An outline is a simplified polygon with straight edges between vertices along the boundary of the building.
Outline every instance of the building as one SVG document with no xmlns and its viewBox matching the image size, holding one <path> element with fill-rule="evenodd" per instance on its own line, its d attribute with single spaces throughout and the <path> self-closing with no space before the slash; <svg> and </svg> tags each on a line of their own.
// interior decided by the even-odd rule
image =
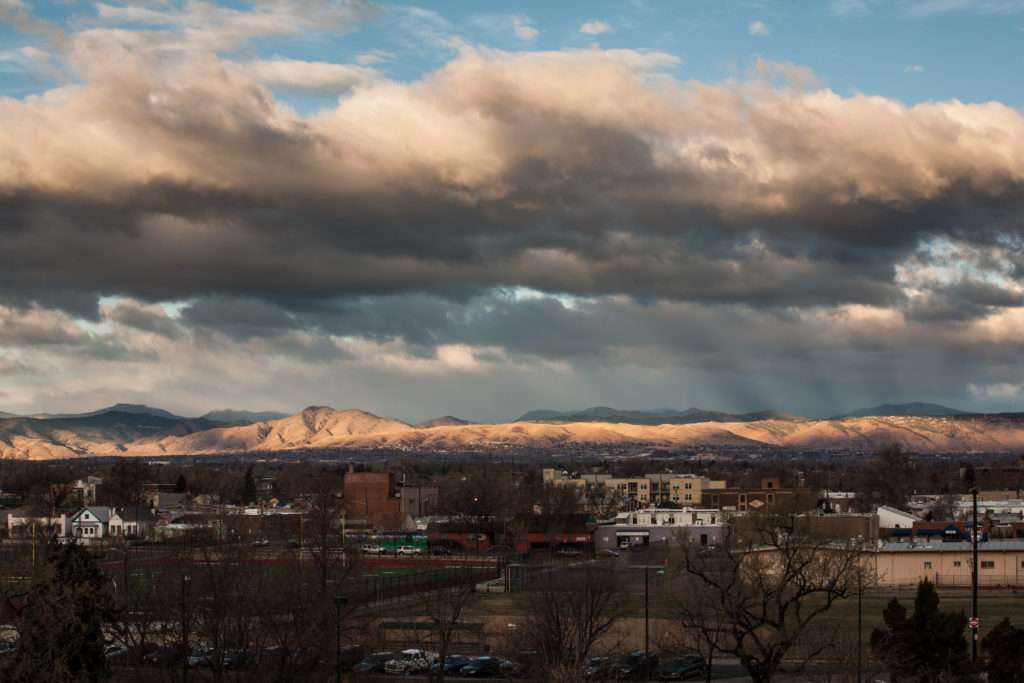
<svg viewBox="0 0 1024 683">
<path fill-rule="evenodd" d="M 35 511 L 28 508 L 21 508 L 12 511 L 7 515 L 8 536 L 14 538 L 45 538 L 51 536 L 65 537 L 68 522 L 66 514 L 54 515 L 40 515 Z"/>
<path fill-rule="evenodd" d="M 705 545 L 714 545 L 720 542 L 722 534 L 722 520 L 720 510 L 689 508 L 656 508 L 652 507 L 618 514 L 614 524 L 600 525 L 594 533 L 596 549 L 635 549 L 641 546 L 661 545 L 666 547 L 678 545 L 687 540 Z"/>
<path fill-rule="evenodd" d="M 593 500 L 599 498 L 620 502 L 623 507 L 639 508 L 671 502 L 683 505 L 699 505 L 703 491 L 710 489 L 724 489 L 726 482 L 692 474 L 648 473 L 638 477 L 614 477 L 609 474 L 588 474 L 570 477 L 568 472 L 547 468 L 542 471 L 543 482 L 575 486 L 579 489 L 581 498 Z"/>
<path fill-rule="evenodd" d="M 761 488 L 723 488 L 711 487 L 702 491 L 701 507 L 743 512 L 759 509 L 765 506 L 774 504 L 781 499 L 795 494 L 799 489 L 781 487 L 781 479 L 774 477 L 766 477 L 761 480 Z"/>
<path fill-rule="evenodd" d="M 402 501 L 394 473 L 386 472 L 360 472 L 348 471 L 344 477 L 344 500 L 345 514 L 347 518 L 364 519 L 374 513 L 393 513 L 402 512 Z"/>
<path fill-rule="evenodd" d="M 404 485 L 401 490 L 402 511 L 415 518 L 431 514 L 436 510 L 438 501 L 439 491 L 436 486 Z"/>
<path fill-rule="evenodd" d="M 121 521 L 116 516 L 113 508 L 102 506 L 87 506 L 72 515 L 68 520 L 67 535 L 86 541 L 97 540 L 110 535 L 110 518 L 115 517 L 115 527 L 117 531 L 116 535 L 122 535 Z"/>
<path fill-rule="evenodd" d="M 935 542 L 883 543 L 868 554 L 867 560 L 877 576 L 877 585 L 884 587 L 911 586 L 926 578 L 939 586 L 953 586 L 966 587 L 971 585 L 972 544 L 968 542 Z M 1024 541 L 992 541 L 978 543 L 978 585 L 985 587 L 1019 587 L 1024 585 Z"/>
</svg>

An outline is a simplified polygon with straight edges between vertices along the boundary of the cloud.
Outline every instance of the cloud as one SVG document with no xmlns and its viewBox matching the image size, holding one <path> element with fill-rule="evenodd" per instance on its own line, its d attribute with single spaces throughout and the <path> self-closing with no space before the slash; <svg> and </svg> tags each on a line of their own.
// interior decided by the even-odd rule
<svg viewBox="0 0 1024 683">
<path fill-rule="evenodd" d="M 370 52 L 356 56 L 356 61 L 362 66 L 368 67 L 373 65 L 391 61 L 395 59 L 394 53 L 381 50 L 371 50 Z"/>
<path fill-rule="evenodd" d="M 770 31 L 769 27 L 759 20 L 754 20 L 748 26 L 748 33 L 753 36 L 765 36 L 770 35 Z"/>
<path fill-rule="evenodd" d="M 863 16 L 873 12 L 873 7 L 878 4 L 878 0 L 832 0 L 829 4 L 829 9 L 832 14 L 841 17 L 848 17 Z"/>
<path fill-rule="evenodd" d="M 58 313 L 33 307 L 27 310 L 21 310 L 0 306 L 0 348 L 5 347 L 38 346 L 68 344 L 86 341 L 88 336 L 75 321 Z"/>
<path fill-rule="evenodd" d="M 825 392 L 823 377 L 839 377 L 859 397 L 912 384 L 935 396 L 971 396 L 966 386 L 1024 382 L 1019 345 L 1024 275 L 1018 256 L 1024 245 L 1024 116 L 1000 103 L 930 102 L 910 107 L 882 96 L 834 94 L 804 66 L 757 59 L 742 77 L 719 84 L 674 80 L 677 56 L 647 51 L 594 49 L 512 53 L 469 47 L 419 81 L 392 81 L 366 66 L 245 59 L 240 54 L 159 60 L 159 50 L 182 56 L 159 30 L 153 44 L 100 27 L 74 36 L 71 67 L 80 80 L 39 96 L 0 100 L 0 206 L 0 342 L 20 368 L 45 368 L 67 397 L 98 398 L 126 385 L 184 401 L 216 384 L 216 405 L 258 390 L 290 407 L 320 400 L 302 392 L 327 377 L 335 396 L 372 409 L 411 372 L 459 375 L 442 381 L 452 395 L 475 382 L 507 381 L 511 396 L 527 396 L 530 383 L 564 397 L 588 389 L 629 392 L 630 377 L 641 378 L 667 399 L 685 381 L 723 399 L 747 382 L 749 403 L 797 383 L 791 395 Z M 276 9 L 229 40 L 228 18 L 215 12 L 205 45 L 239 45 L 258 33 L 299 25 Z M 274 98 L 273 87 L 346 91 L 334 107 L 303 117 Z M 430 382 L 417 379 L 402 399 L 430 396 Z M 482 388 L 465 405 L 482 413 Z"/>
<path fill-rule="evenodd" d="M 106 319 L 136 330 L 154 333 L 169 338 L 177 338 L 180 334 L 180 330 L 177 324 L 166 313 L 162 307 L 156 306 L 146 306 L 134 301 L 121 301 L 111 308 L 107 308 L 104 312 Z"/>
<path fill-rule="evenodd" d="M 958 12 L 967 12 L 975 14 L 992 15 L 1010 15 L 1024 12 L 1024 4 L 1018 0 L 917 0 L 909 4 L 905 11 L 910 18 L 925 18 L 937 15 Z"/>
<path fill-rule="evenodd" d="M 596 21 L 588 21 L 581 26 L 579 30 L 582 33 L 595 36 L 610 32 L 612 29 L 608 23 L 594 20 Z"/>
<path fill-rule="evenodd" d="M 512 19 L 516 36 L 523 40 L 531 41 L 535 39 L 539 36 L 539 30 L 532 26 L 533 21 L 529 17 L 517 16 Z"/>
<path fill-rule="evenodd" d="M 903 71 L 906 73 L 921 73 L 925 71 L 925 68 L 921 65 L 909 65 L 904 67 Z"/>
<path fill-rule="evenodd" d="M 242 63 L 237 66 L 245 76 L 254 81 L 273 89 L 280 88 L 297 91 L 320 92 L 335 92 L 346 91 L 363 84 L 371 82 L 379 77 L 378 72 L 368 67 L 321 62 L 311 62 L 293 59 L 278 58 L 271 60 L 258 60 Z"/>
</svg>

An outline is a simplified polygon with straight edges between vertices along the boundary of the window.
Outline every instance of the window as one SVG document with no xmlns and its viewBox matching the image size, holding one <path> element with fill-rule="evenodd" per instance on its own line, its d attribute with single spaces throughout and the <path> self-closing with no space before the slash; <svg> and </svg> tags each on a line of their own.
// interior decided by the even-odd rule
<svg viewBox="0 0 1024 683">
<path fill-rule="evenodd" d="M 994 569 L 994 561 L 981 561 L 981 568 L 984 569 Z"/>
<path fill-rule="evenodd" d="M 685 484 L 685 489 L 689 490 L 692 489 L 692 483 L 688 482 L 686 483 Z"/>
<path fill-rule="evenodd" d="M 932 562 L 924 562 L 924 569 L 928 570 L 932 569 Z"/>
<path fill-rule="evenodd" d="M 954 561 L 953 564 L 954 567 L 959 567 L 961 566 L 961 562 L 959 561 Z"/>
<path fill-rule="evenodd" d="M 685 500 L 688 501 L 692 501 L 692 494 L 685 494 Z"/>
</svg>

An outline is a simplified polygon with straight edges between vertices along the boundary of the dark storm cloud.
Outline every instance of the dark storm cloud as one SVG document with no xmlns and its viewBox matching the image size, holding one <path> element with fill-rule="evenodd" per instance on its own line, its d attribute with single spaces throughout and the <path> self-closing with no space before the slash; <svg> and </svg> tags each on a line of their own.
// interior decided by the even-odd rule
<svg viewBox="0 0 1024 683">
<path fill-rule="evenodd" d="M 665 57 L 592 52 L 519 56 L 468 53 L 422 84 L 366 87 L 320 117 L 301 121 L 278 109 L 268 93 L 210 59 L 193 62 L 167 82 L 128 62 L 103 70 L 61 110 L 41 112 L 23 103 L 7 102 L 0 114 L 31 133 L 10 141 L 9 173 L 0 173 L 5 248 L 0 258 L 5 293 L 38 303 L 58 292 L 121 294 L 153 301 L 217 294 L 281 300 L 424 291 L 463 300 L 491 287 L 527 286 L 542 291 L 784 306 L 901 303 L 893 269 L 926 238 L 941 235 L 970 242 L 1021 234 L 1021 166 L 1004 153 L 1022 127 L 1020 115 L 997 106 L 935 105 L 906 108 L 869 98 L 774 90 L 761 86 L 665 88 L 644 81 Z M 86 137 L 58 167 L 43 168 L 51 157 L 43 136 L 70 136 L 78 125 L 109 129 L 102 157 Z M 89 311 L 87 296 L 58 303 L 62 310 Z M 567 79 L 582 74 L 592 77 L 583 87 Z M 614 104 L 599 99 L 615 91 Z"/>
<path fill-rule="evenodd" d="M 79 345 L 89 357 L 132 362 L 229 351 L 247 359 L 271 356 L 307 363 L 370 363 L 384 353 L 394 381 L 429 366 L 468 368 L 546 359 L 601 373 L 604 368 L 705 368 L 742 381 L 798 377 L 810 388 L 834 376 L 889 387 L 917 372 L 937 387 L 1020 381 L 1018 319 L 1022 303 L 1019 248 L 1024 238 L 1024 116 L 1005 106 L 932 103 L 911 107 L 880 98 L 778 88 L 757 80 L 717 86 L 673 82 L 658 72 L 674 58 L 628 51 L 503 54 L 471 49 L 419 83 L 367 82 L 342 98 L 336 108 L 302 119 L 237 69 L 210 56 L 161 69 L 130 51 L 119 61 L 101 61 L 103 34 L 78 47 L 85 83 L 42 100 L 0 100 L 0 302 L 7 307 L 0 344 Z M 68 316 L 158 334 L 122 343 L 84 333 Z M 129 299 L 101 310 L 101 296 Z M 758 391 L 768 407 L 772 391 L 767 380 Z M 158 304 L 172 301 L 181 312 L 168 316 Z M 941 378 L 928 363 L 950 366 Z"/>
<path fill-rule="evenodd" d="M 142 331 L 154 333 L 172 339 L 177 338 L 180 333 L 179 327 L 168 317 L 164 311 L 153 307 L 142 306 L 135 302 L 126 301 L 117 303 L 114 307 L 106 311 L 106 318 L 127 327 Z"/>
</svg>

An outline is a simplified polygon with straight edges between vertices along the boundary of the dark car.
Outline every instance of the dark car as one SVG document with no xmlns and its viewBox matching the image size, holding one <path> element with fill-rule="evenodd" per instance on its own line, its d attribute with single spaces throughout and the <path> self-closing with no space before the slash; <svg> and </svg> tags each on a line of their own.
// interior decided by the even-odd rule
<svg viewBox="0 0 1024 683">
<path fill-rule="evenodd" d="M 500 663 L 500 669 L 503 676 L 509 678 L 522 678 L 531 674 L 535 666 L 539 656 L 536 651 L 521 651 L 510 660 L 505 660 Z"/>
<path fill-rule="evenodd" d="M 595 552 L 595 556 L 599 558 L 617 558 L 620 556 L 619 552 L 609 548 L 601 549 Z"/>
<path fill-rule="evenodd" d="M 339 653 L 338 668 L 343 671 L 349 671 L 357 664 L 365 659 L 365 654 L 363 646 L 358 644 L 349 644 L 341 647 Z"/>
<path fill-rule="evenodd" d="M 612 660 L 607 657 L 593 657 L 586 661 L 581 670 L 582 677 L 586 680 L 603 680 L 607 678 L 609 669 L 612 664 Z"/>
<path fill-rule="evenodd" d="M 449 548 L 442 546 L 430 546 L 427 551 L 429 555 L 434 556 L 451 556 L 452 552 Z"/>
<path fill-rule="evenodd" d="M 466 664 L 471 661 L 469 657 L 461 654 L 454 654 L 445 656 L 444 671 L 445 675 L 456 673 Z M 436 675 L 440 669 L 440 662 L 438 661 L 431 666 L 431 672 Z"/>
<path fill-rule="evenodd" d="M 661 680 L 682 680 L 694 676 L 699 676 L 705 673 L 705 663 L 703 657 L 698 654 L 687 654 L 678 656 L 672 658 L 662 666 L 658 672 L 658 678 Z"/>
<path fill-rule="evenodd" d="M 618 680 L 632 680 L 652 677 L 658 670 L 658 655 L 652 651 L 635 651 L 626 656 L 623 660 L 611 666 L 609 670 L 609 677 Z"/>
<path fill-rule="evenodd" d="M 556 554 L 562 557 L 579 557 L 583 554 L 579 548 L 571 546 L 562 546 L 557 549 Z"/>
<path fill-rule="evenodd" d="M 500 660 L 493 657 L 485 656 L 472 659 L 461 667 L 459 671 L 459 675 L 465 677 L 488 677 L 497 675 L 501 673 L 500 664 Z"/>
<path fill-rule="evenodd" d="M 162 645 L 148 654 L 143 655 L 143 663 L 153 666 L 166 667 L 180 666 L 183 661 L 187 660 L 191 651 L 189 647 L 178 644 Z"/>
<path fill-rule="evenodd" d="M 400 654 L 392 651 L 374 653 L 366 657 L 361 661 L 351 668 L 354 673 L 383 673 L 387 661 L 393 659 Z"/>
</svg>

